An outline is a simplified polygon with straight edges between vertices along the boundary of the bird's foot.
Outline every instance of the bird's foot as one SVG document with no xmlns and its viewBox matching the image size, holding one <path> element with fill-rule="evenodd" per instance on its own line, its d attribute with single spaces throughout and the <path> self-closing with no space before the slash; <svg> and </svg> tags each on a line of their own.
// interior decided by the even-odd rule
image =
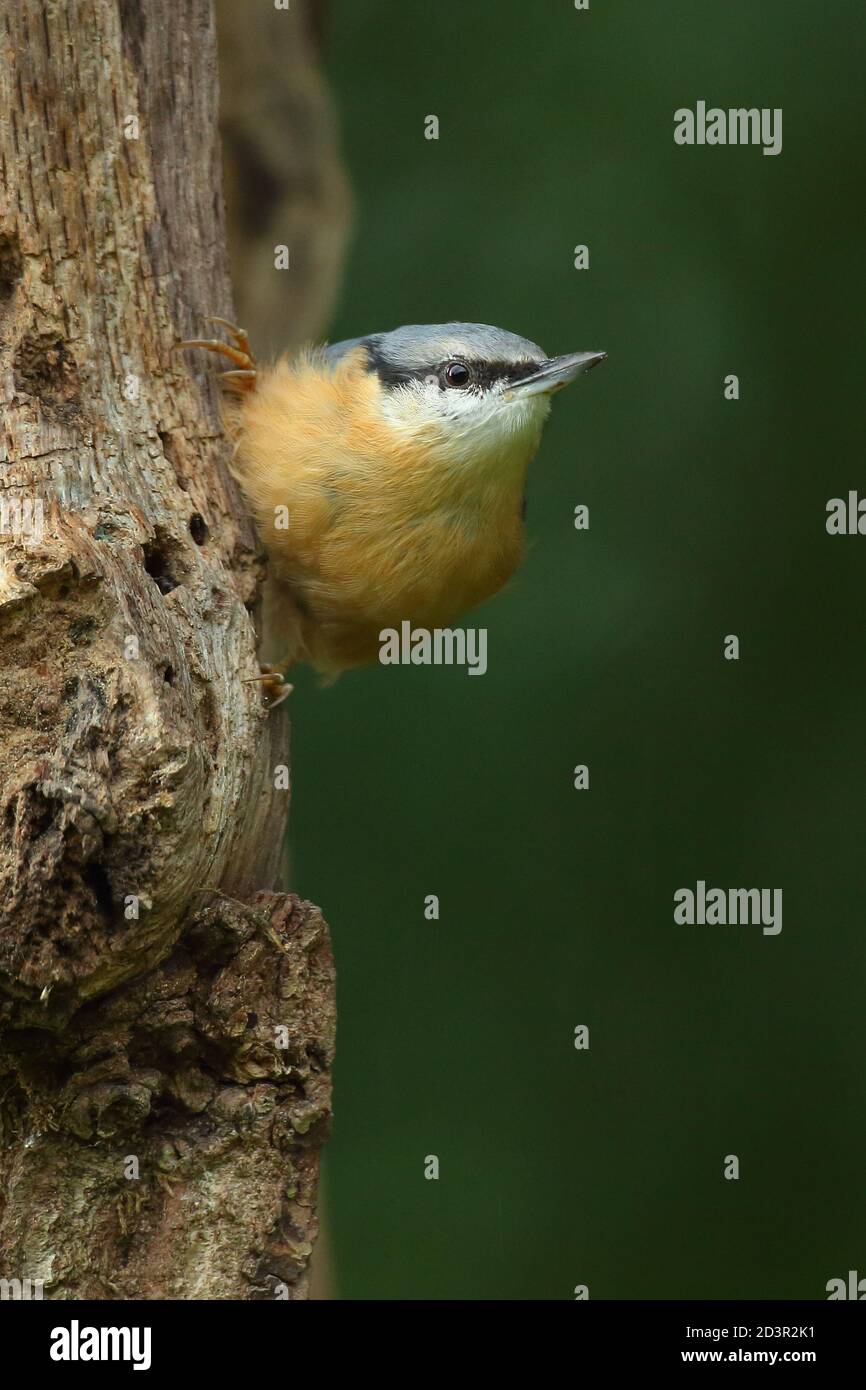
<svg viewBox="0 0 866 1390">
<path fill-rule="evenodd" d="M 245 678 L 244 683 L 260 682 L 268 698 L 268 711 L 273 710 L 293 693 L 294 686 L 286 680 L 284 673 L 277 667 L 262 662 L 260 674 L 255 677 Z"/>
<path fill-rule="evenodd" d="M 254 390 L 257 378 L 256 364 L 246 331 L 237 327 L 224 318 L 211 316 L 207 321 L 224 327 L 232 341 L 228 343 L 220 339 L 203 339 L 185 340 L 175 345 L 180 349 L 198 348 L 221 355 L 235 364 L 233 368 L 220 373 L 220 380 L 227 389 L 242 393 Z"/>
</svg>

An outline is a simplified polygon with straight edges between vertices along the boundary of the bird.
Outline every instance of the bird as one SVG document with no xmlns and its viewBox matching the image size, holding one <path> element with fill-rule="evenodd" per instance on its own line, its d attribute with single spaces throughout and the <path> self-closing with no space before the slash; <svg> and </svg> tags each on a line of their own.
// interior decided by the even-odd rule
<svg viewBox="0 0 866 1390">
<path fill-rule="evenodd" d="M 492 325 L 454 321 L 429 325 L 413 324 L 304 350 L 260 369 L 244 331 L 222 318 L 214 318 L 229 337 L 186 339 L 179 347 L 205 349 L 229 359 L 231 367 L 219 374 L 230 398 L 226 421 L 235 440 L 232 469 L 250 507 L 270 563 L 264 620 L 279 649 L 279 660 L 261 668 L 272 709 L 291 691 L 286 672 L 296 663 L 310 664 L 328 683 L 347 670 L 377 661 L 383 632 L 407 621 L 425 630 L 444 627 L 500 590 L 520 564 L 524 548 L 526 472 L 537 451 L 553 394 L 602 362 L 607 353 L 587 350 L 552 357 L 527 338 Z"/>
</svg>

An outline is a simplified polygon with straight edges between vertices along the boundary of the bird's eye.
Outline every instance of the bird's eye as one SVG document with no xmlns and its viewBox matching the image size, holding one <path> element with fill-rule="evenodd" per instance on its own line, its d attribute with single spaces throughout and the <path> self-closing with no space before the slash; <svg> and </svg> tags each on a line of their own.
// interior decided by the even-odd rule
<svg viewBox="0 0 866 1390">
<path fill-rule="evenodd" d="M 469 382 L 471 374 L 469 368 L 462 362 L 456 361 L 448 364 L 444 372 L 446 384 L 453 387 L 463 387 Z"/>
</svg>

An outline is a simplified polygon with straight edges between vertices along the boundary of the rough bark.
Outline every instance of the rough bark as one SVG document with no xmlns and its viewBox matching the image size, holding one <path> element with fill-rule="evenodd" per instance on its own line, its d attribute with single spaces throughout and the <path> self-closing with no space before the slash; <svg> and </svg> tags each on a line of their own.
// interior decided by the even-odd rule
<svg viewBox="0 0 866 1390">
<path fill-rule="evenodd" d="M 0 1235 L 0 1276 L 45 1280 L 45 1297 L 303 1298 L 314 1231 L 318 1151 L 327 1129 L 333 1028 L 333 974 L 327 930 L 317 909 L 275 889 L 289 797 L 274 769 L 288 764 L 288 717 L 266 717 L 253 676 L 262 556 L 231 476 L 216 387 L 202 358 L 194 375 L 173 344 L 202 331 L 204 314 L 233 315 L 226 266 L 216 110 L 215 38 L 211 0 L 9 0 L 0 19 L 0 494 L 7 503 L 0 540 Z M 26 509 L 43 502 L 44 537 Z"/>
</svg>

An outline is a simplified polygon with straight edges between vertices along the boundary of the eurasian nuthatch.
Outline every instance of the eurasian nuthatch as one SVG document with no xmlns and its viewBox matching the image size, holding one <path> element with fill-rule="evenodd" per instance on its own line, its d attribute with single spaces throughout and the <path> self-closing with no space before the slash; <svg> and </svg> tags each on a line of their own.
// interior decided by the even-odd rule
<svg viewBox="0 0 866 1390">
<path fill-rule="evenodd" d="M 525 474 L 538 446 L 553 393 L 605 359 L 604 352 L 578 352 L 550 358 L 537 344 L 494 326 L 454 322 L 437 325 L 410 325 L 305 352 L 270 369 L 257 371 L 245 334 L 227 324 L 234 346 L 214 339 L 185 343 L 224 353 L 235 365 L 222 379 L 237 390 L 235 473 L 254 512 L 271 563 L 269 627 L 281 635 L 287 655 L 271 677 L 276 688 L 287 665 L 303 659 L 327 676 L 377 660 L 382 628 L 399 628 L 404 619 L 427 630 L 444 626 L 503 587 L 522 557 Z"/>
</svg>

